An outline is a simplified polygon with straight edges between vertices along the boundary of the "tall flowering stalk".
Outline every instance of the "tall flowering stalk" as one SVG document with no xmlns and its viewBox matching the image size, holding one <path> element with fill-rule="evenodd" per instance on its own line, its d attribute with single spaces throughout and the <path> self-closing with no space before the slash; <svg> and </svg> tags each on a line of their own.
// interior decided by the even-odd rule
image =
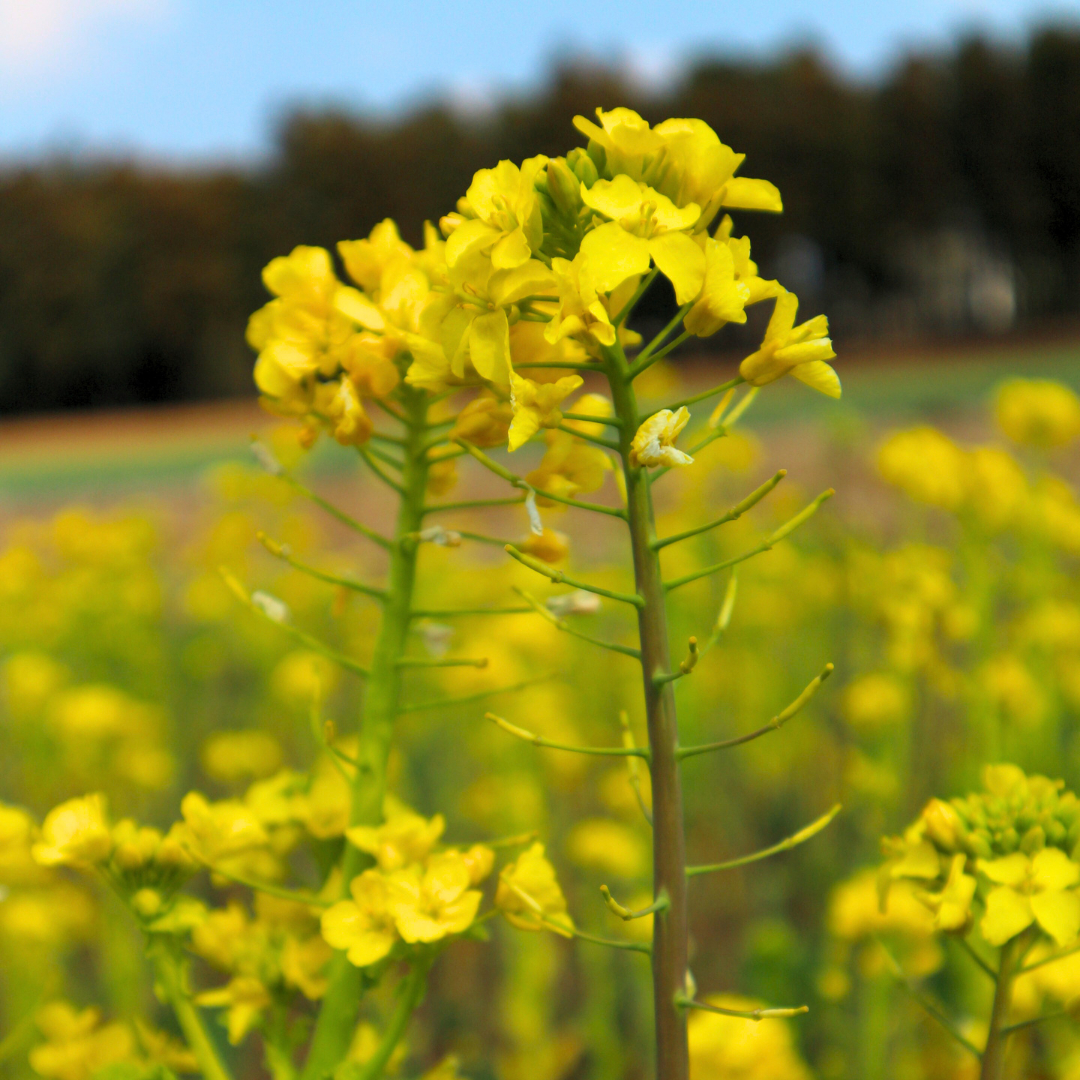
<svg viewBox="0 0 1080 1080">
<path fill-rule="evenodd" d="M 647 760 L 651 776 L 654 853 L 653 904 L 631 912 L 604 890 L 607 906 L 623 920 L 654 915 L 652 954 L 658 1077 L 683 1080 L 689 1075 L 686 1010 L 719 1008 L 697 1000 L 688 962 L 688 879 L 753 861 L 806 840 L 830 822 L 838 807 L 776 847 L 727 863 L 690 867 L 685 852 L 681 763 L 688 757 L 736 745 L 777 729 L 807 701 L 831 670 L 828 666 L 791 706 L 758 731 L 703 746 L 685 747 L 679 743 L 675 683 L 693 671 L 701 651 L 692 637 L 679 664 L 672 663 L 666 600 L 670 592 L 766 551 L 815 512 L 830 490 L 742 556 L 665 581 L 660 558 L 663 548 L 736 519 L 769 494 L 784 475 L 780 473 L 719 518 L 675 536 L 660 538 L 655 526 L 651 484 L 671 468 L 691 465 L 694 457 L 674 445 L 689 419 L 688 405 L 725 395 L 697 449 L 724 435 L 751 403 L 759 387 L 788 374 L 833 397 L 840 393 L 824 316 L 796 326 L 797 299 L 777 282 L 762 280 L 750 258 L 749 240 L 732 237 L 732 218 L 724 216 L 709 234 L 722 207 L 779 212 L 780 194 L 766 181 L 735 177 L 741 159 L 699 120 L 670 120 L 652 128 L 633 111 L 598 111 L 599 126 L 579 116 L 575 124 L 589 139 L 588 149 L 554 160 L 539 159 L 478 174 L 457 215 L 443 221 L 450 247 L 465 234 L 473 245 L 489 244 L 492 262 L 513 243 L 537 296 L 515 311 L 516 318 L 543 323 L 546 342 L 573 342 L 575 358 L 562 366 L 603 373 L 611 399 L 588 394 L 563 415 L 558 406 L 582 381 L 548 372 L 543 383 L 521 375 L 530 360 L 508 340 L 509 394 L 514 410 L 508 449 L 515 450 L 540 429 L 548 429 L 548 451 L 539 469 L 522 478 L 462 441 L 476 458 L 520 489 L 531 489 L 542 499 L 555 498 L 556 483 L 575 483 L 582 470 L 565 467 L 562 440 L 584 440 L 580 454 L 617 454 L 626 501 L 621 508 L 573 501 L 584 510 L 619 517 L 628 529 L 633 565 L 633 591 L 620 592 L 594 587 L 508 544 L 507 553 L 546 578 L 625 604 L 637 614 L 638 646 L 596 641 L 596 645 L 632 656 L 641 666 L 649 743 L 639 749 L 626 734 L 622 748 L 561 747 L 489 713 L 501 727 L 542 747 Z M 761 347 L 743 361 L 737 378 L 653 412 L 640 409 L 633 381 L 691 337 L 708 337 L 728 322 L 745 322 L 747 304 L 773 299 L 774 310 Z M 641 341 L 626 325 L 639 299 L 660 273 L 669 279 L 680 307 L 668 327 L 630 358 L 626 352 Z M 524 222 L 503 216 L 527 171 L 534 176 Z M 779 1009 L 745 1015 L 791 1015 L 793 1010 Z M 733 393 L 744 384 L 748 391 L 733 405 Z"/>
</svg>

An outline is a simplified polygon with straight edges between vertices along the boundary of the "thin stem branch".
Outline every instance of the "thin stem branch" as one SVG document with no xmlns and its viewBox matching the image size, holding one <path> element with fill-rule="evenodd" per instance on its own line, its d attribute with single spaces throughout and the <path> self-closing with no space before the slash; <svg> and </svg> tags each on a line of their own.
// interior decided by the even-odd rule
<svg viewBox="0 0 1080 1080">
<path fill-rule="evenodd" d="M 716 1014 L 757 1021 L 772 1019 L 789 1019 L 809 1012 L 809 1006 L 770 1008 L 764 1007 L 752 1010 L 737 1010 L 719 1006 L 695 1000 L 684 995 L 676 995 L 676 1004 L 680 1007 L 711 1012 Z"/>
<path fill-rule="evenodd" d="M 642 909 L 634 911 L 618 903 L 613 897 L 607 885 L 602 883 L 600 890 L 607 906 L 611 912 L 624 921 L 629 921 L 640 918 L 666 910 L 670 905 L 670 899 L 665 895 L 661 895 L 653 903 Z"/>
<path fill-rule="evenodd" d="M 822 503 L 835 494 L 834 489 L 827 489 L 805 508 L 767 537 L 753 549 L 724 561 L 664 583 L 665 590 L 670 591 L 697 580 L 736 565 L 769 550 L 815 513 Z"/>
<path fill-rule="evenodd" d="M 423 508 L 424 515 L 438 511 L 497 507 L 523 504 L 526 496 L 503 498 L 470 500 L 434 505 L 428 505 Z"/>
<path fill-rule="evenodd" d="M 736 520 L 764 499 L 787 475 L 787 470 L 781 469 L 775 475 L 752 492 L 745 498 L 720 517 L 706 524 L 655 541 L 654 548 L 659 550 L 671 544 L 690 538 Z"/>
<path fill-rule="evenodd" d="M 423 711 L 431 709 L 453 707 L 476 702 L 499 694 L 515 692 L 551 678 L 551 674 L 545 674 L 505 686 L 491 688 L 464 695 L 403 704 L 399 710 L 402 714 Z"/>
<path fill-rule="evenodd" d="M 485 717 L 510 734 L 535 746 L 594 756 L 637 757 L 648 759 L 650 753 L 642 748 L 632 747 L 589 747 L 570 745 L 552 741 L 509 722 L 493 713 L 487 712 Z"/>
<path fill-rule="evenodd" d="M 685 406 L 690 406 L 708 398 L 732 389 L 745 381 L 740 375 L 724 383 L 686 398 L 665 405 L 661 408 L 673 411 Z"/>
<path fill-rule="evenodd" d="M 385 484 L 400 495 L 404 493 L 402 485 L 389 476 L 377 463 L 374 457 L 368 449 L 364 447 L 357 447 L 360 456 L 365 462 L 373 473 Z"/>
<path fill-rule="evenodd" d="M 830 676 L 834 669 L 834 664 L 828 663 L 819 676 L 815 677 L 794 701 L 762 727 L 745 735 L 721 741 L 690 747 L 680 747 L 677 752 L 677 757 L 681 760 L 694 756 L 718 750 L 725 749 L 744 744 L 779 729 L 802 709 L 814 695 L 823 682 Z"/>
<path fill-rule="evenodd" d="M 374 1054 L 361 1066 L 356 1075 L 358 1080 L 379 1080 L 384 1074 L 387 1065 L 405 1033 L 413 1014 L 422 1001 L 426 990 L 427 975 L 434 958 L 434 954 L 416 959 L 399 990 L 398 1001 L 388 1026 Z"/>
<path fill-rule="evenodd" d="M 512 591 L 523 597 L 530 606 L 530 608 L 558 629 L 593 645 L 640 660 L 640 650 L 635 648 L 605 641 L 582 632 L 571 626 L 567 620 L 557 616 L 532 595 L 519 587 L 515 586 Z"/>
<path fill-rule="evenodd" d="M 741 867 L 789 850 L 809 840 L 826 828 L 842 809 L 841 804 L 836 804 L 825 814 L 793 835 L 766 849 L 728 861 L 714 864 L 686 867 L 686 873 L 689 877 Z"/>
<path fill-rule="evenodd" d="M 617 452 L 620 448 L 620 444 L 614 441 L 585 433 L 572 427 L 566 423 L 559 423 L 558 430 L 565 432 L 585 441 L 609 450 Z"/>
<path fill-rule="evenodd" d="M 667 356 L 692 336 L 691 331 L 685 331 L 662 348 L 654 353 L 643 363 L 635 366 L 634 377 L 639 376 L 650 367 Z"/>
<path fill-rule="evenodd" d="M 316 568 L 296 558 L 292 553 L 290 546 L 273 540 L 265 532 L 257 532 L 257 538 L 266 550 L 273 556 L 282 560 L 295 569 L 319 581 L 360 593 L 380 601 L 385 600 L 386 594 L 384 589 L 370 586 L 352 579 L 333 574 Z"/>
<path fill-rule="evenodd" d="M 649 826 L 653 827 L 653 817 L 642 791 L 638 758 L 629 755 L 626 760 L 630 784 L 640 809 Z M 619 715 L 623 746 L 629 748 L 637 748 L 626 710 L 621 710 Z"/>
<path fill-rule="evenodd" d="M 905 975 L 899 963 L 879 938 L 878 943 L 884 954 L 896 980 L 923 1009 L 933 1019 L 959 1044 L 981 1061 L 983 1056 L 981 1051 L 963 1035 L 955 1024 L 937 1003 L 917 987 L 914 982 Z"/>
<path fill-rule="evenodd" d="M 670 333 L 673 332 L 689 311 L 693 304 L 688 304 L 680 308 L 669 322 L 641 351 L 627 367 L 627 375 L 631 381 L 645 369 L 646 363 L 649 359 L 663 343 Z"/>
<path fill-rule="evenodd" d="M 626 514 L 624 510 L 600 504 L 590 503 L 565 497 L 530 485 L 525 479 L 511 472 L 497 463 L 472 444 L 458 440 L 458 444 L 489 470 L 508 482 L 516 488 L 535 491 L 536 495 L 566 505 L 626 520 Z"/>
<path fill-rule="evenodd" d="M 512 545 L 506 545 L 505 550 L 515 559 L 553 582 L 563 584 L 628 604 L 640 609 L 645 603 L 640 595 L 619 593 L 586 583 L 567 576 L 564 572 L 520 551 Z"/>
<path fill-rule="evenodd" d="M 309 489 L 287 473 L 280 473 L 281 478 L 300 494 L 311 501 L 344 525 L 364 536 L 381 547 L 388 550 L 392 545 L 392 541 L 353 518 L 313 491 Z"/>
<path fill-rule="evenodd" d="M 311 650 L 317 652 L 355 674 L 367 678 L 371 671 L 353 659 L 332 649 L 317 638 L 286 621 L 280 621 L 272 616 L 252 599 L 238 580 L 224 568 L 219 568 L 219 572 L 227 585 L 237 598 L 255 614 L 281 630 Z"/>
</svg>

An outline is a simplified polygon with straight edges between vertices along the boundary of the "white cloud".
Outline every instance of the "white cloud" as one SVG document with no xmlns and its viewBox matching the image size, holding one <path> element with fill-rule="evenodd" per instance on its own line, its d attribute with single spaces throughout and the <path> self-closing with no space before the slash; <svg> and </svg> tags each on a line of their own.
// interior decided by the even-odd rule
<svg viewBox="0 0 1080 1080">
<path fill-rule="evenodd" d="M 170 0 L 0 0 L 0 61 L 9 73 L 23 75 L 53 70 L 57 65 L 69 59 L 72 53 L 85 47 L 87 36 L 106 25 L 130 20 L 153 21 L 167 13 Z"/>
</svg>

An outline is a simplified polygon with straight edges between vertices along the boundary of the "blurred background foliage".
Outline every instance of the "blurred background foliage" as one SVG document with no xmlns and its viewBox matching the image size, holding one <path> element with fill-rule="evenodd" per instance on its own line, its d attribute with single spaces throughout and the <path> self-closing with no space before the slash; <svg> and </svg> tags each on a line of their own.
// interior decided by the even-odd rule
<svg viewBox="0 0 1080 1080">
<path fill-rule="evenodd" d="M 700 881 L 695 888 L 692 965 L 700 986 L 775 1004 L 810 1003 L 811 1016 L 774 1025 L 695 1018 L 692 1043 L 701 1080 L 967 1080 L 973 1066 L 915 1004 L 890 970 L 882 939 L 905 970 L 958 1009 L 965 1032 L 977 1042 L 989 987 L 963 954 L 935 937 L 928 912 L 907 893 L 880 914 L 875 881 L 880 835 L 900 831 L 931 794 L 950 795 L 976 786 L 983 762 L 1004 759 L 1075 782 L 1080 770 L 1080 400 L 1065 385 L 1021 382 L 953 404 L 934 427 L 852 409 L 826 422 L 765 411 L 658 486 L 661 533 L 681 531 L 738 499 L 783 465 L 791 471 L 776 493 L 744 519 L 670 550 L 667 567 L 718 561 L 748 549 L 830 480 L 841 495 L 794 538 L 741 567 L 732 623 L 679 689 L 686 744 L 739 735 L 767 722 L 830 660 L 838 670 L 806 710 L 775 735 L 686 764 L 689 858 L 731 859 L 782 840 L 840 800 L 845 812 L 823 835 L 773 859 Z M 360 706 L 358 682 L 237 604 L 216 573 L 219 566 L 288 603 L 296 624 L 364 661 L 376 626 L 369 601 L 328 587 L 273 560 L 254 538 L 260 528 L 316 565 L 363 579 L 379 574 L 379 556 L 255 465 L 231 460 L 208 472 L 198 489 L 158 487 L 152 501 L 9 516 L 0 548 L 0 791 L 38 816 L 61 799 L 100 787 L 120 814 L 168 826 L 183 791 L 250 798 L 285 766 L 334 779 L 308 723 L 313 691 L 323 687 L 324 715 L 348 733 Z M 616 738 L 622 707 L 642 738 L 637 673 L 617 656 L 599 667 L 591 650 L 532 614 L 417 626 L 426 644 L 489 658 L 488 669 L 438 669 L 410 686 L 410 702 L 512 683 L 542 671 L 553 678 L 490 703 L 404 713 L 392 768 L 394 792 L 424 814 L 446 813 L 449 833 L 468 842 L 537 829 L 557 867 L 578 925 L 603 934 L 648 933 L 647 920 L 622 925 L 608 915 L 597 888 L 603 882 L 633 907 L 647 902 L 649 836 L 623 764 L 547 751 L 513 740 L 481 719 L 488 704 L 520 725 L 563 743 L 606 745 Z M 649 974 L 641 958 L 493 925 L 495 947 L 464 942 L 434 971 L 430 993 L 409 1043 L 409 1061 L 433 1062 L 452 1052 L 476 1080 L 634 1080 L 647 1074 Z M 81 877 L 20 862 L 20 840 L 0 815 L 0 1033 L 0 1071 L 28 1079 L 27 1049 L 40 1039 L 31 1021 L 42 1002 L 65 997 L 121 1025 L 145 1014 L 167 1027 L 142 965 L 138 936 L 109 896 Z M 503 606 L 514 584 L 542 598 L 558 592 L 487 545 L 426 549 L 420 592 L 436 608 L 465 593 L 480 606 Z M 344 507 L 378 518 L 383 492 L 333 445 L 305 454 L 284 426 L 266 432 L 279 457 Z M 546 523 L 570 536 L 569 568 L 617 589 L 622 574 L 613 535 L 558 508 L 543 511 Z M 1066 1020 L 1018 1036 L 1018 1076 L 1076 1080 L 1080 1038 Z M 674 636 L 708 638 L 728 586 L 720 579 L 673 592 Z M 1080 994 L 1080 966 L 1062 961 L 1017 991 L 1021 1020 Z M 657 402 L 694 385 L 699 369 L 659 363 L 641 390 Z M 632 641 L 630 618 L 610 604 L 583 618 L 591 634 Z M 475 528 L 513 539 L 528 527 L 515 507 L 475 512 Z M 219 905 L 248 891 L 202 878 L 195 889 Z M 238 1049 L 239 1076 L 258 1074 L 251 1039 Z M 89 1080 L 86 1057 L 73 1064 L 58 1080 Z"/>
<path fill-rule="evenodd" d="M 121 160 L 54 157 L 0 167 L 0 412 L 207 398 L 247 393 L 251 365 L 241 334 L 248 314 L 264 300 L 258 274 L 269 258 L 299 243 L 332 246 L 338 238 L 365 236 L 377 221 L 392 215 L 409 241 L 419 243 L 423 221 L 444 214 L 477 169 L 506 158 L 563 151 L 572 115 L 625 103 L 651 118 L 699 116 L 748 157 L 750 174 L 772 178 L 786 198 L 783 217 L 755 221 L 755 254 L 767 276 L 781 276 L 810 309 L 827 311 L 841 344 L 868 339 L 890 341 L 1060 329 L 1080 316 L 1080 31 L 1049 27 L 1012 46 L 973 36 L 946 52 L 908 54 L 873 84 L 845 79 L 813 50 L 750 63 L 699 59 L 667 90 L 648 93 L 615 70 L 562 66 L 538 96 L 497 101 L 473 116 L 436 103 L 393 120 L 377 121 L 347 111 L 307 110 L 282 116 L 269 160 L 244 166 L 170 167 Z M 671 299 L 657 289 L 642 312 L 661 319 Z"/>
</svg>

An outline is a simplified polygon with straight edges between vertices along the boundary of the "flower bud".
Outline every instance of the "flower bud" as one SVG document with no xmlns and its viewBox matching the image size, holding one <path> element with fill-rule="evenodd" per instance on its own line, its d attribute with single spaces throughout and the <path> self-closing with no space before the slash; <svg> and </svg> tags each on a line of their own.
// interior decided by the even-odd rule
<svg viewBox="0 0 1080 1080">
<path fill-rule="evenodd" d="M 559 212 L 567 216 L 576 215 L 581 207 L 580 182 L 563 159 L 553 159 L 548 162 L 546 171 L 548 191 Z"/>
<path fill-rule="evenodd" d="M 159 892 L 150 888 L 144 888 L 137 891 L 131 899 L 131 905 L 137 914 L 145 918 L 151 918 L 160 912 L 162 905 L 162 898 Z"/>
<path fill-rule="evenodd" d="M 1043 828 L 1038 825 L 1034 825 L 1025 832 L 1020 842 L 1020 850 L 1025 854 L 1029 856 L 1033 855 L 1044 848 L 1046 845 L 1046 834 Z"/>
<path fill-rule="evenodd" d="M 606 158 L 605 153 L 601 147 L 597 146 L 590 145 L 589 152 L 576 148 L 566 155 L 566 161 L 569 168 L 579 181 L 589 189 L 599 180 L 598 166 L 596 158 L 599 157 L 602 163 Z"/>
<path fill-rule="evenodd" d="M 960 845 L 960 839 L 964 832 L 963 823 L 953 806 L 935 797 L 925 807 L 922 814 L 927 836 L 940 848 L 951 852 L 957 850 Z"/>
</svg>

